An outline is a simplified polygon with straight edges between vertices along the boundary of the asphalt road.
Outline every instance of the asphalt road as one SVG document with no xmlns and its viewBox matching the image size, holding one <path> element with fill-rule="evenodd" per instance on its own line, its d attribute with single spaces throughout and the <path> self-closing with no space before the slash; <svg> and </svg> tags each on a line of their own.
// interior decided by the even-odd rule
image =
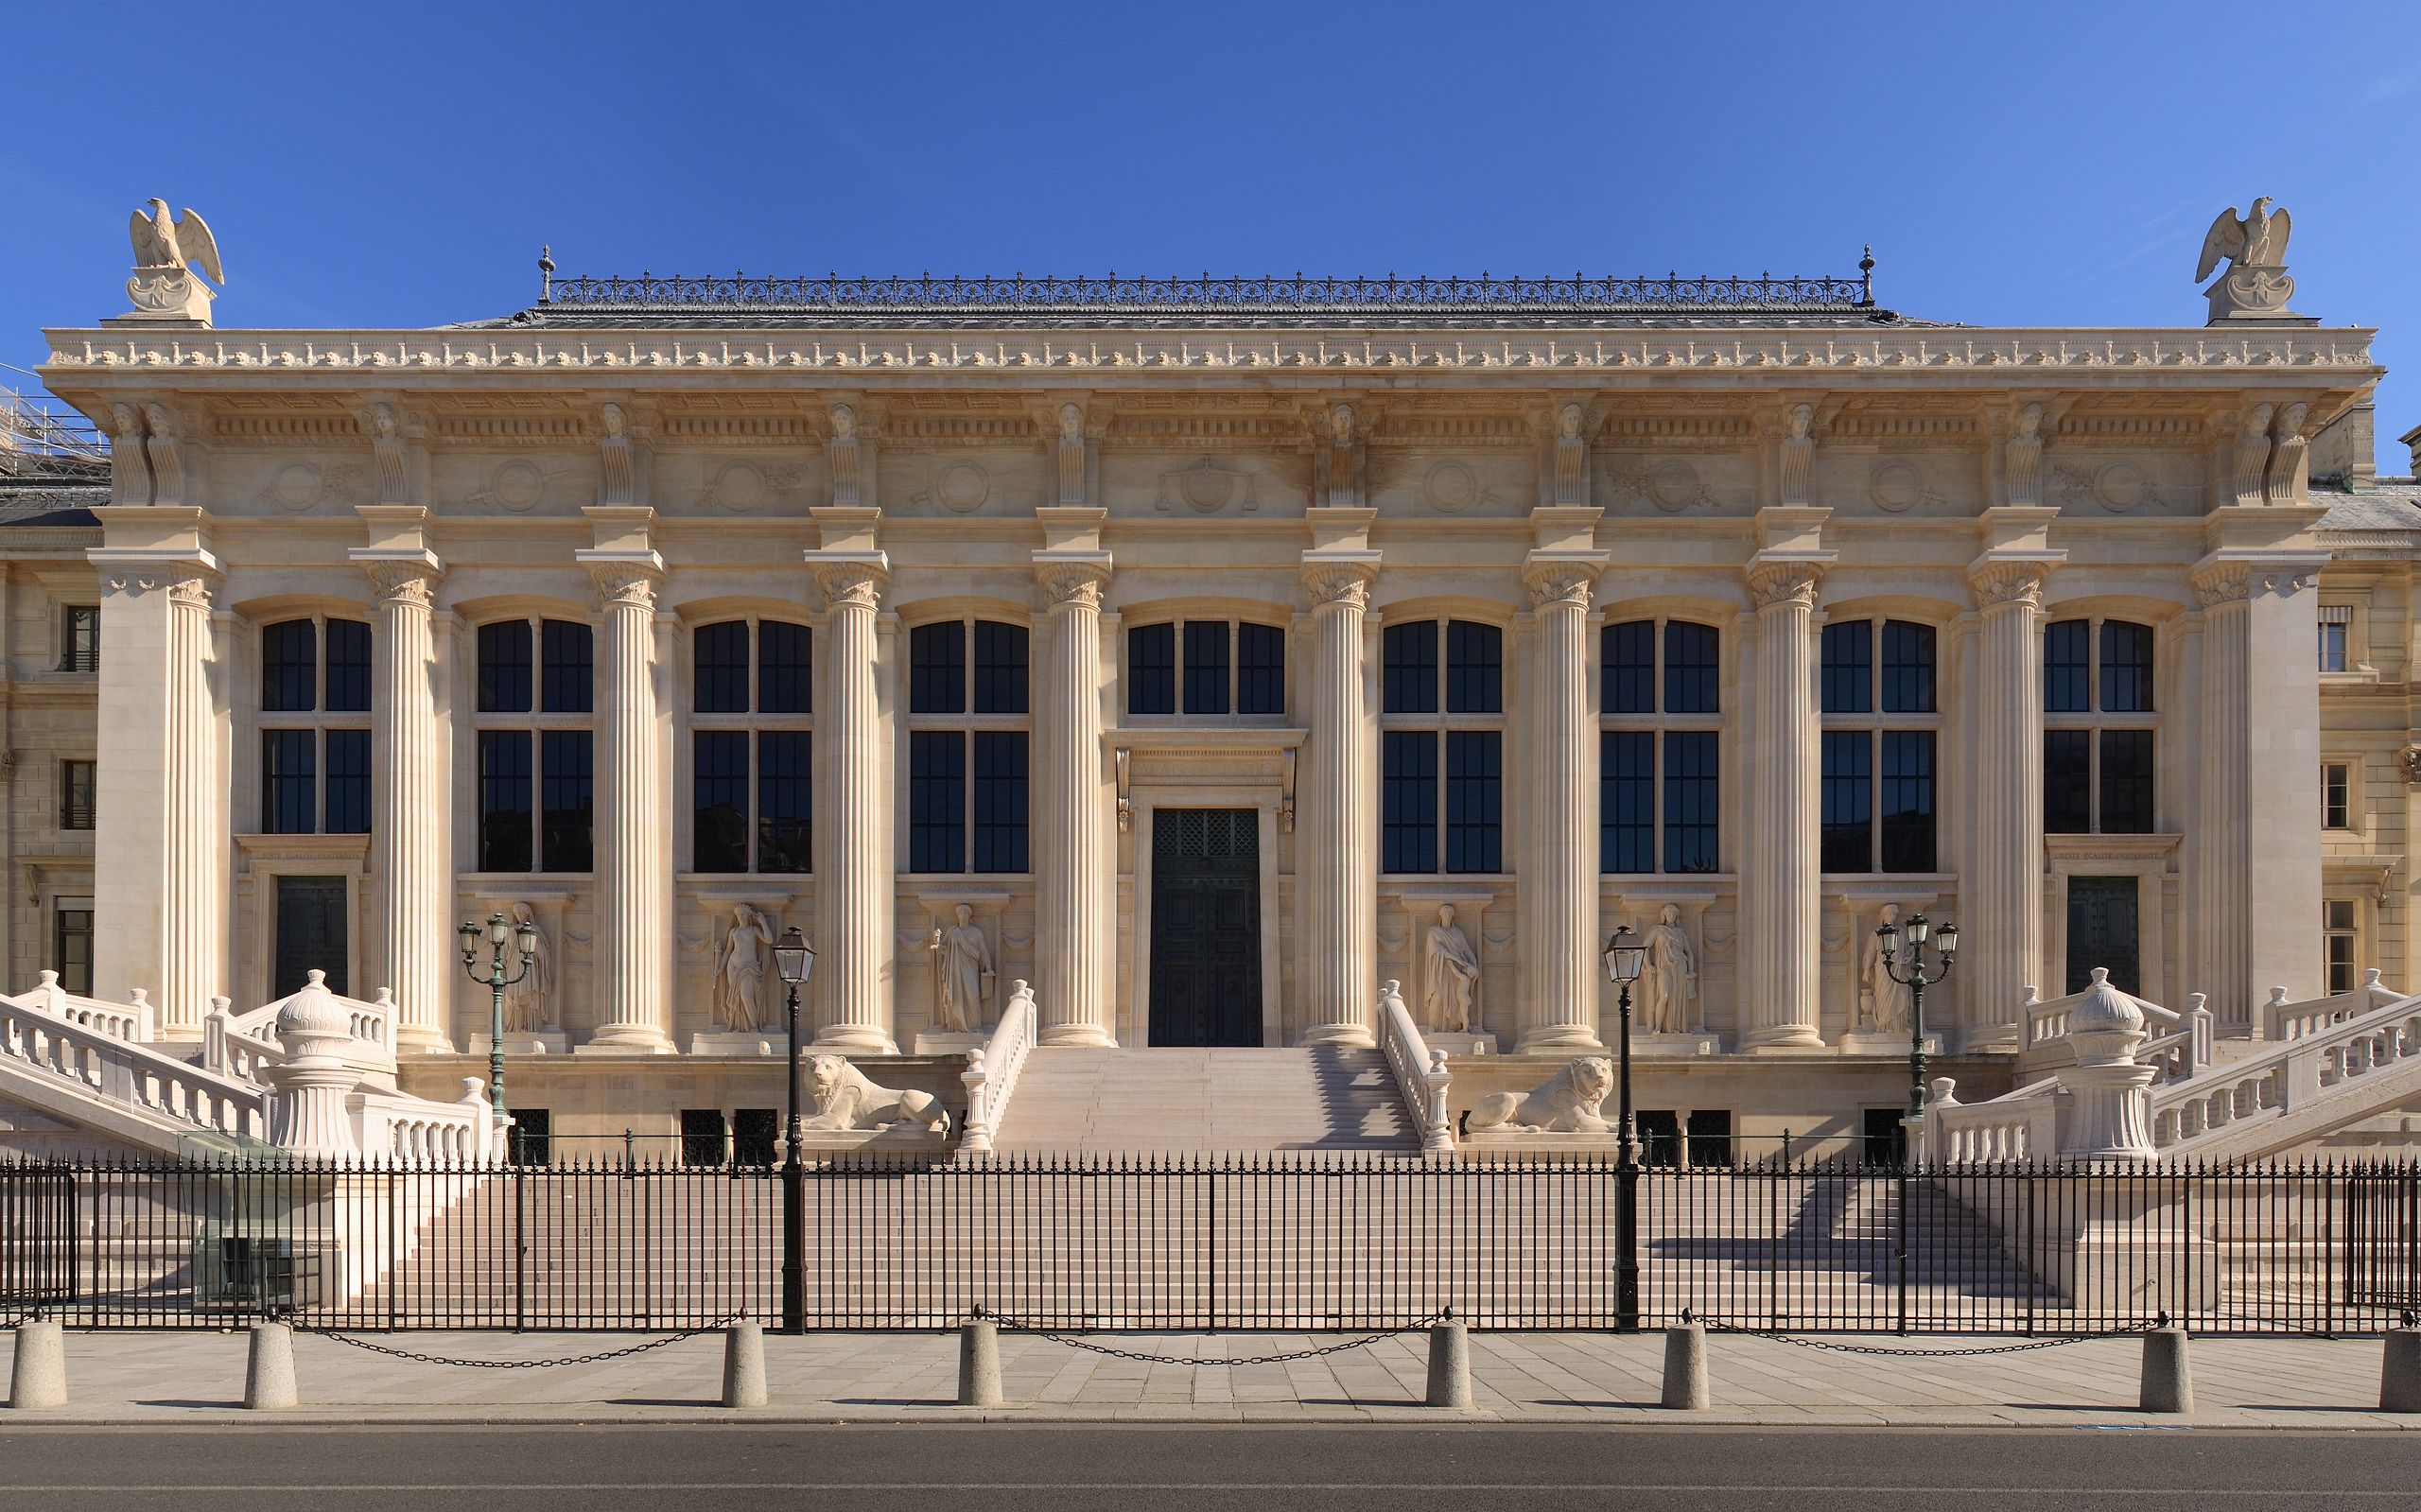
<svg viewBox="0 0 2421 1512">
<path fill-rule="evenodd" d="M 2421 1434 L 2159 1430 L 2100 1431 L 1646 1430 L 1468 1425 L 1424 1430 L 1372 1428 L 1005 1426 L 430 1428 L 427 1429 L 0 1429 L 0 1507 L 66 1512 L 151 1504 L 190 1512 L 270 1512 L 324 1505 L 357 1512 L 426 1512 L 433 1505 L 603 1512 L 815 1507 L 1145 1508 L 1180 1512 L 1235 1508 L 1363 1509 L 1594 1507 L 1873 1512 L 1905 1507 L 1980 1509 L 2411 1507 L 2421 1498 Z"/>
</svg>

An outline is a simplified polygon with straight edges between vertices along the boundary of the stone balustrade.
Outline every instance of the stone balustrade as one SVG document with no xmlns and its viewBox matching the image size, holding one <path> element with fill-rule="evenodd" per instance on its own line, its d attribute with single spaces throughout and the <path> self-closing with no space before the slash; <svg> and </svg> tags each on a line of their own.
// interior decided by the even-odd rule
<svg viewBox="0 0 2421 1512">
<path fill-rule="evenodd" d="M 124 1106 L 151 1122 L 188 1125 L 195 1130 L 264 1138 L 269 1128 L 269 1095 L 261 1087 L 196 1067 L 122 1036 L 109 1015 L 98 1027 L 55 1011 L 50 999 L 38 992 L 21 998 L 0 997 L 0 1058 L 67 1081 L 91 1097 Z"/>
<path fill-rule="evenodd" d="M 2330 1021 L 2321 1015 L 2295 1011 L 2311 1005 L 2290 1005 L 2279 1021 L 2315 1026 L 2273 1049 L 2219 1068 L 2188 1081 L 2155 1086 L 2152 1095 L 2153 1143 L 2164 1152 L 2189 1153 L 2194 1142 L 2252 1120 L 2283 1118 L 2343 1085 L 2421 1056 L 2421 996 L 2397 998 L 2355 1017 Z"/>
<path fill-rule="evenodd" d="M 118 1004 L 67 992 L 60 983 L 57 971 L 41 971 L 39 984 L 18 1000 L 44 1008 L 58 1017 L 131 1042 L 143 1043 L 156 1038 L 156 1013 L 143 989 L 134 989 L 131 1004 Z"/>
<path fill-rule="evenodd" d="M 2273 988 L 2270 999 L 2258 1010 L 2256 1020 L 2257 1036 L 2265 1040 L 2283 1041 L 2301 1037 L 2399 1000 L 2402 995 L 2379 983 L 2380 971 L 2367 968 L 2362 984 L 2347 992 L 2292 1003 L 2286 1001 L 2285 988 Z"/>
<path fill-rule="evenodd" d="M 268 1069 L 283 1063 L 286 1053 L 275 1034 L 276 1017 L 295 995 L 288 995 L 239 1015 L 229 1012 L 227 998 L 213 998 L 213 1010 L 203 1023 L 202 1062 L 204 1068 L 261 1086 L 269 1086 Z M 392 1088 L 394 1075 L 395 1006 L 389 989 L 381 988 L 374 999 L 367 1001 L 329 993 L 346 1015 L 352 1038 L 342 1055 L 348 1067 Z M 324 973 L 315 970 L 308 972 L 305 990 L 324 990 Z"/>
<path fill-rule="evenodd" d="M 1429 1049 L 1400 991 L 1400 983 L 1392 980 L 1384 982 L 1378 1007 L 1379 1040 L 1412 1123 L 1420 1131 L 1424 1157 L 1452 1160 L 1455 1148 L 1449 1120 L 1449 1101 L 1452 1080 L 1445 1051 Z"/>
<path fill-rule="evenodd" d="M 961 1154 L 988 1154 L 1023 1067 L 1038 1037 L 1038 1010 L 1034 993 L 1027 981 L 1014 981 L 1010 999 L 986 1046 L 968 1052 L 968 1068 L 962 1075 L 967 1101 L 960 1146 Z"/>
<path fill-rule="evenodd" d="M 1941 1077 L 1931 1081 L 1925 1113 L 1912 1132 L 1911 1146 L 1920 1160 L 1928 1165 L 1989 1163 L 2052 1159 L 2060 1149 L 2058 1085 L 2054 1079 L 2034 1083 L 2001 1098 L 1978 1104 L 1962 1104 L 1956 1098 L 1954 1078 Z"/>
<path fill-rule="evenodd" d="M 403 1163 L 479 1164 L 493 1160 L 501 1151 L 503 1131 L 485 1097 L 485 1084 L 480 1078 L 463 1078 L 462 1099 L 449 1104 L 396 1093 L 366 1092 L 360 1095 L 357 1136 L 361 1153 L 373 1161 L 382 1158 Z"/>
</svg>

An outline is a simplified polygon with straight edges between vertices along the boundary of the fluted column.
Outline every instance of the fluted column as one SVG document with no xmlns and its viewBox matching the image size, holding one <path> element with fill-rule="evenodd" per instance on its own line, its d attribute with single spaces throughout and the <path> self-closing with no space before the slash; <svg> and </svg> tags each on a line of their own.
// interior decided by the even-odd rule
<svg viewBox="0 0 2421 1512">
<path fill-rule="evenodd" d="M 2017 1017 L 2026 986 L 2039 983 L 2042 955 L 2043 789 L 2042 656 L 2039 605 L 2048 563 L 1983 560 L 1971 570 L 1970 580 L 1982 612 L 1977 683 L 1977 782 L 1974 842 L 1960 880 L 1970 1050 L 2019 1049 Z"/>
<path fill-rule="evenodd" d="M 446 766 L 439 743 L 431 598 L 438 572 L 431 562 L 384 562 L 366 565 L 380 609 L 374 649 L 373 713 L 374 812 L 372 838 L 374 986 L 391 988 L 397 1007 L 397 1049 L 439 1052 L 452 1048 L 446 1023 L 455 938 L 447 915 L 450 892 L 444 817 L 451 810 L 445 790 Z"/>
<path fill-rule="evenodd" d="M 1535 560 L 1524 576 L 1535 607 L 1537 670 L 1529 729 L 1536 749 L 1524 769 L 1536 774 L 1536 788 L 1528 796 L 1533 856 L 1522 882 L 1520 912 L 1525 945 L 1518 1051 L 1526 1053 L 1593 1050 L 1600 1047 L 1595 1023 L 1598 902 L 1597 742 L 1588 688 L 1587 616 L 1599 565 L 1594 561 Z"/>
<path fill-rule="evenodd" d="M 1742 1013 L 1747 1049 L 1818 1049 L 1820 996 L 1820 741 L 1815 696 L 1815 644 L 1811 619 L 1822 566 L 1813 562 L 1784 560 L 1752 563 L 1746 576 L 1758 620 L 1753 724 L 1742 770 L 1748 778 L 1746 842 L 1741 880 Z"/>
<path fill-rule="evenodd" d="M 667 815 L 671 800 L 659 735 L 655 674 L 655 600 L 660 573 L 649 566 L 624 563 L 596 567 L 602 609 L 595 859 L 600 917 L 595 1030 L 588 1044 L 600 1050 L 670 1051 L 671 863 Z"/>
<path fill-rule="evenodd" d="M 1304 1043 L 1368 1046 L 1374 1043 L 1378 790 L 1365 652 L 1365 623 L 1368 594 L 1377 571 L 1377 553 L 1356 550 L 1349 560 L 1321 561 L 1309 552 L 1301 574 L 1314 600 L 1308 732 L 1301 753 L 1298 792 L 1298 840 L 1296 854 L 1302 930 L 1298 981 L 1304 1003 Z"/>
<path fill-rule="evenodd" d="M 888 573 L 879 560 L 821 564 L 814 569 L 829 611 L 824 631 L 827 682 L 815 724 L 817 781 L 822 798 L 818 841 L 823 861 L 817 890 L 822 924 L 818 970 L 826 1010 L 814 1043 L 845 1053 L 894 1053 L 889 971 L 893 904 L 891 826 L 883 778 L 887 749 L 878 687 L 878 606 Z"/>
<path fill-rule="evenodd" d="M 1100 598 L 1110 573 L 1106 553 L 1087 553 L 1084 560 L 1054 559 L 1048 552 L 1036 554 L 1036 577 L 1049 600 L 1048 649 L 1039 708 L 1036 856 L 1039 1038 L 1048 1044 L 1105 1046 L 1116 1043 L 1109 1025 L 1112 853 L 1102 762 Z"/>
</svg>

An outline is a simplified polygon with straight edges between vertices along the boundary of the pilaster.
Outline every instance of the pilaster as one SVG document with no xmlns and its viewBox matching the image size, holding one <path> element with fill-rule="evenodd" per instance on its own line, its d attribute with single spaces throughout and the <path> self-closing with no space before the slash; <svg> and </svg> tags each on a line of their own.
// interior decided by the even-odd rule
<svg viewBox="0 0 2421 1512">
<path fill-rule="evenodd" d="M 1758 526 L 1766 545 L 1747 564 L 1745 577 L 1757 619 L 1755 691 L 1744 769 L 1750 774 L 1741 882 L 1742 1014 L 1744 1048 L 1767 1051 L 1820 1048 L 1820 739 L 1815 691 L 1816 653 L 1813 616 L 1820 582 L 1837 554 L 1820 547 L 1825 508 L 1772 507 L 1759 511 Z"/>
<path fill-rule="evenodd" d="M 1588 680 L 1588 616 L 1594 584 L 1610 558 L 1593 544 L 1598 508 L 1556 507 L 1532 511 L 1537 544 L 1524 560 L 1524 579 L 1536 617 L 1538 665 L 1529 727 L 1537 786 L 1529 803 L 1531 863 L 1516 880 L 1524 947 L 1517 1049 L 1524 1053 L 1576 1052 L 1599 1048 L 1596 1020 L 1598 942 L 1598 743 Z"/>
<path fill-rule="evenodd" d="M 816 829 L 818 910 L 822 923 L 817 978 L 822 1004 L 815 1044 L 845 1053 L 895 1053 L 891 937 L 894 890 L 892 829 L 885 777 L 891 743 L 879 686 L 879 599 L 888 581 L 888 557 L 875 546 L 880 511 L 870 507 L 834 506 L 812 510 L 822 545 L 804 553 L 826 601 L 824 672 L 814 733 L 819 815 Z"/>
<path fill-rule="evenodd" d="M 1365 1046 L 1375 1044 L 1377 812 L 1376 716 L 1365 642 L 1367 601 L 1383 558 L 1367 541 L 1374 509 L 1335 507 L 1308 511 L 1314 545 L 1302 553 L 1299 572 L 1313 604 L 1313 644 L 1307 736 L 1298 759 L 1297 869 L 1301 947 L 1298 981 L 1303 995 L 1304 1043 Z"/>
<path fill-rule="evenodd" d="M 1048 646 L 1039 709 L 1036 848 L 1039 1038 L 1048 1044 L 1106 1046 L 1116 1043 L 1110 1028 L 1113 854 L 1110 790 L 1105 781 L 1102 740 L 1100 600 L 1111 575 L 1112 558 L 1098 543 L 1106 509 L 1067 505 L 1037 509 L 1047 545 L 1033 555 L 1036 580 L 1048 602 Z M 1081 439 L 1078 435 L 1076 481 L 1081 482 Z"/>
</svg>

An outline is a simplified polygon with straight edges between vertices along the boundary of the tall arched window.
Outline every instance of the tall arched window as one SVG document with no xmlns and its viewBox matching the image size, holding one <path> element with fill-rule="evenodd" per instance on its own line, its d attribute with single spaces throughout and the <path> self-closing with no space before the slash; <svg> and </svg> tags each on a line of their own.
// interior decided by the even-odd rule
<svg viewBox="0 0 2421 1512">
<path fill-rule="evenodd" d="M 1025 626 L 979 619 L 950 620 L 916 626 L 910 633 L 909 764 L 909 871 L 922 873 L 1021 873 L 1028 870 L 1029 632 Z"/>
<path fill-rule="evenodd" d="M 1640 619 L 1608 625 L 1601 634 L 1601 870 L 1611 873 L 1706 873 L 1719 870 L 1719 801 L 1720 633 L 1713 627 L 1681 620 Z"/>
<path fill-rule="evenodd" d="M 699 626 L 692 637 L 692 869 L 701 872 L 804 873 L 811 867 L 810 628 L 775 619 L 736 619 Z"/>
<path fill-rule="evenodd" d="M 1940 719 L 1936 684 L 1936 630 L 1926 624 L 1899 620 L 1849 619 L 1827 623 L 1821 632 L 1821 870 L 1828 873 L 1930 873 L 1937 867 L 1937 754 Z"/>
<path fill-rule="evenodd" d="M 1494 873 L 1503 870 L 1503 633 L 1493 625 L 1461 620 L 1422 620 L 1386 626 L 1384 634 L 1383 765 L 1383 870 L 1392 873 Z"/>
<path fill-rule="evenodd" d="M 593 634 L 586 623 L 550 619 L 512 619 L 478 627 L 477 740 L 479 773 L 479 868 L 487 872 L 585 872 L 593 869 Z"/>
<path fill-rule="evenodd" d="M 261 630 L 261 833 L 367 834 L 371 827 L 371 626 L 350 619 L 309 617 L 274 622 Z"/>
<path fill-rule="evenodd" d="M 2154 635 L 2151 626 L 2119 619 L 2070 618 L 2047 625 L 2044 647 L 2044 809 L 2047 833 L 2151 833 L 2155 827 Z"/>
</svg>

